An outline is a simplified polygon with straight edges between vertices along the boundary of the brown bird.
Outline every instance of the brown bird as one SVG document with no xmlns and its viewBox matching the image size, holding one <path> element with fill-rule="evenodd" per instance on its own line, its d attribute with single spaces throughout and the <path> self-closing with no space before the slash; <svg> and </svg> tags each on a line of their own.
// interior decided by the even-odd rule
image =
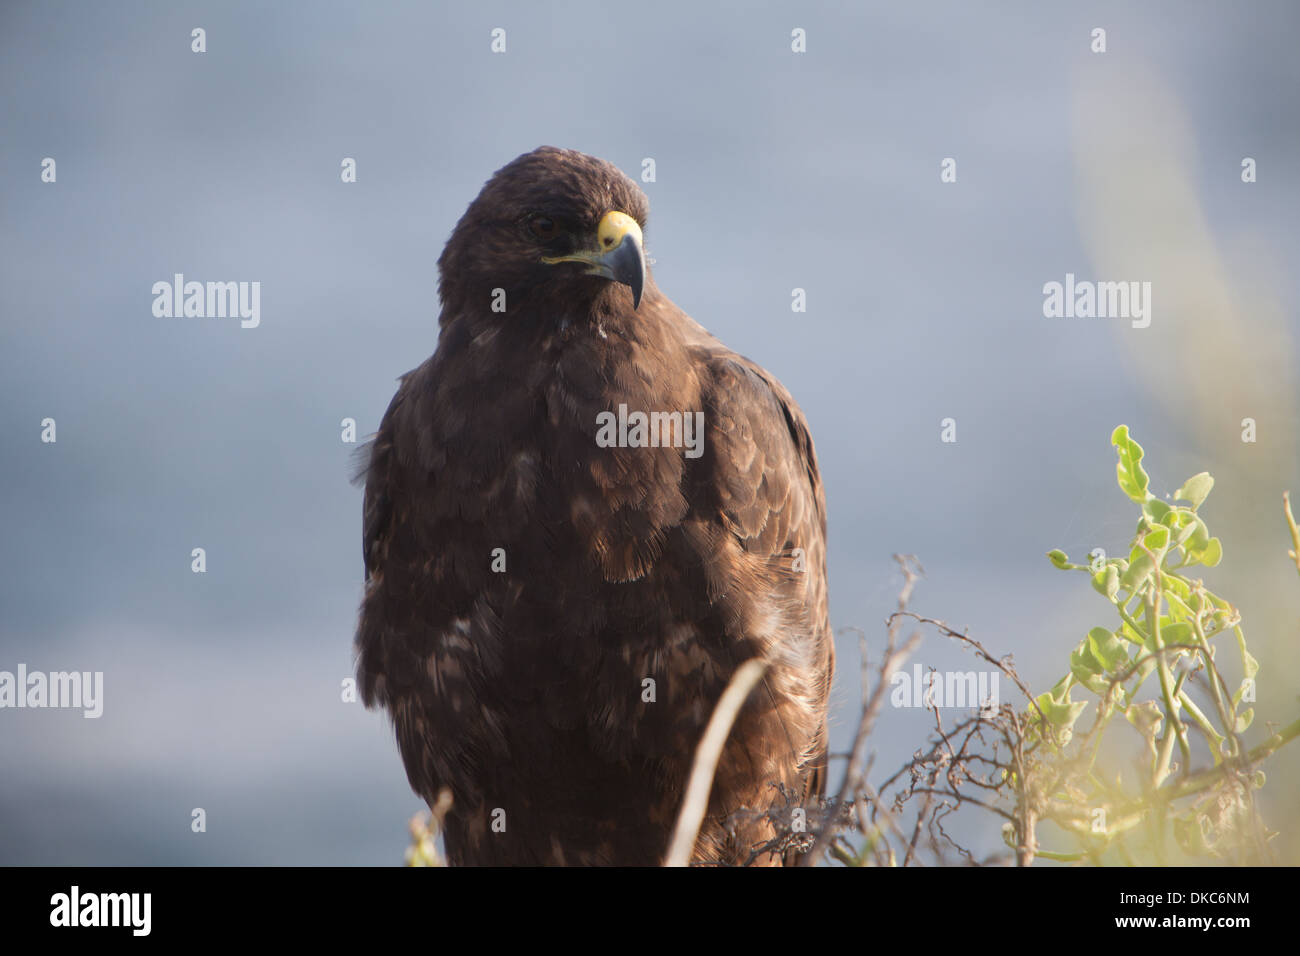
<svg viewBox="0 0 1300 956">
<path fill-rule="evenodd" d="M 453 798 L 443 831 L 451 864 L 659 864 L 664 856 L 703 730 L 734 671 L 752 657 L 767 661 L 767 675 L 743 706 L 721 756 L 693 861 L 702 864 L 744 864 L 778 832 L 762 811 L 812 803 L 825 787 L 827 702 L 834 656 L 827 606 L 824 496 L 809 428 L 790 394 L 765 369 L 730 351 L 659 291 L 644 260 L 643 236 L 649 202 L 637 185 L 605 160 L 546 146 L 513 160 L 490 179 L 457 224 L 439 260 L 440 332 L 435 354 L 404 377 L 368 450 L 362 539 L 367 580 L 355 644 L 364 703 L 388 709 L 411 786 L 432 805 L 445 787 Z M 793 855 L 761 851 L 756 863 L 780 863 Z"/>
</svg>

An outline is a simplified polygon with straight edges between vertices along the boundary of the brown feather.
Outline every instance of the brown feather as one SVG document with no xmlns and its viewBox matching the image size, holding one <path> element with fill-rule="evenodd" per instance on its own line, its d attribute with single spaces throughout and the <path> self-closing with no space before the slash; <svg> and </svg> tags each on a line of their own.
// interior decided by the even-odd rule
<svg viewBox="0 0 1300 956">
<path fill-rule="evenodd" d="M 544 148 L 514 160 L 491 179 L 457 226 L 440 260 L 441 330 L 435 355 L 404 377 L 371 447 L 366 477 L 363 543 L 367 579 L 356 642 L 363 700 L 389 710 L 411 786 L 431 803 L 446 786 L 455 800 L 445 825 L 448 859 L 459 864 L 655 864 L 663 857 L 702 730 L 736 666 L 755 655 L 769 660 L 769 675 L 743 708 L 720 762 L 695 858 L 698 863 L 739 863 L 773 834 L 769 824 L 728 820 L 735 811 L 779 806 L 778 784 L 810 801 L 825 789 L 826 707 L 834 656 L 827 609 L 824 496 L 809 430 L 791 395 L 762 368 L 726 349 L 659 292 L 650 276 L 637 310 L 626 286 L 542 263 L 520 222 L 539 211 L 581 234 L 614 208 L 645 222 L 648 203 L 637 186 L 607 163 L 578 153 Z M 681 447 L 603 448 L 595 442 L 597 416 L 624 404 L 631 410 L 704 412 L 704 454 L 689 459 Z M 493 289 L 506 290 L 507 312 L 491 311 Z M 657 701 L 642 702 L 644 678 L 656 681 Z M 491 568 L 496 548 L 505 549 L 506 571 Z M 505 833 L 491 826 L 497 809 L 505 811 Z M 794 569 L 794 549 L 803 549 L 805 570 Z"/>
</svg>

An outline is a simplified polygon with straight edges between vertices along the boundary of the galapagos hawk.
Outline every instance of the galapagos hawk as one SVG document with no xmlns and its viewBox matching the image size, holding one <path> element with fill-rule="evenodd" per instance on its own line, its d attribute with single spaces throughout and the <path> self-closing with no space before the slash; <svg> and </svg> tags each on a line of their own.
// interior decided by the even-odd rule
<svg viewBox="0 0 1300 956">
<path fill-rule="evenodd" d="M 404 376 L 365 457 L 363 525 L 365 587 L 356 639 L 358 679 L 364 702 L 388 710 L 411 787 L 432 805 L 445 788 L 453 799 L 443 827 L 449 862 L 472 865 L 653 865 L 662 862 L 704 727 L 738 665 L 762 658 L 769 670 L 741 709 L 720 759 L 693 859 L 696 864 L 746 864 L 775 834 L 762 810 L 808 803 L 825 791 L 827 702 L 834 656 L 827 601 L 824 495 L 808 424 L 789 392 L 764 368 L 730 351 L 656 288 L 642 246 L 649 201 L 637 185 L 605 160 L 545 146 L 519 157 L 494 174 L 458 222 L 439 260 L 440 330 L 435 354 Z M 779 864 L 792 856 L 769 851 L 753 862 Z"/>
</svg>

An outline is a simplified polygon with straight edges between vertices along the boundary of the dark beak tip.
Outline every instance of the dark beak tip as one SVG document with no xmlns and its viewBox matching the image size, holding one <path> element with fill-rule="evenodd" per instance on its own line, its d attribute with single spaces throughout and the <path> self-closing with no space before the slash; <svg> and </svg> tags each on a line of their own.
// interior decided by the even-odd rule
<svg viewBox="0 0 1300 956">
<path fill-rule="evenodd" d="M 634 309 L 638 308 L 642 298 L 645 276 L 645 266 L 644 255 L 639 242 L 629 236 L 623 240 L 613 255 L 613 272 L 616 280 L 628 286 L 632 293 Z"/>
</svg>

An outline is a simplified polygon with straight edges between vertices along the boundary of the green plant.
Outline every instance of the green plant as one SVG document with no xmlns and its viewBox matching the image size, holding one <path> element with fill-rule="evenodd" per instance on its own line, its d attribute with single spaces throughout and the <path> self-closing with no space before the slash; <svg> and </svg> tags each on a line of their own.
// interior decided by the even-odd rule
<svg viewBox="0 0 1300 956">
<path fill-rule="evenodd" d="M 1249 652 L 1238 611 L 1190 572 L 1218 565 L 1223 553 L 1219 538 L 1212 537 L 1199 511 L 1214 485 L 1208 472 L 1192 476 L 1166 501 L 1151 494 L 1142 448 L 1121 424 L 1113 433 L 1119 487 L 1142 511 L 1127 556 L 1110 558 L 1095 550 L 1088 564 L 1075 564 L 1060 550 L 1047 554 L 1057 568 L 1085 573 L 1118 617 L 1118 625 L 1093 627 L 1071 654 L 1070 670 L 1051 690 L 1035 698 L 1024 737 L 1029 756 L 1014 787 L 1032 807 L 1029 819 L 1053 822 L 1079 839 L 1078 853 L 1053 853 L 1034 847 L 1036 855 L 1078 860 L 1111 851 L 1131 860 L 1131 841 L 1137 837 L 1158 861 L 1167 857 L 1166 832 L 1190 856 L 1212 855 L 1241 860 L 1265 857 L 1268 834 L 1255 811 L 1253 792 L 1265 783 L 1257 764 L 1300 732 L 1298 720 L 1249 750 L 1242 736 L 1252 724 L 1255 680 L 1259 666 Z M 1111 724 L 1121 715 L 1145 740 L 1144 754 L 1130 773 L 1101 766 Z M 1217 658 L 1227 634 L 1234 638 L 1241 676 L 1235 687 L 1225 678 Z M 1080 733 L 1079 721 L 1094 702 L 1094 720 Z M 1156 674 L 1156 692 L 1147 695 L 1151 674 Z M 1075 691 L 1091 697 L 1072 700 Z M 1196 768 L 1198 756 L 1209 765 Z"/>
<path fill-rule="evenodd" d="M 1224 551 L 1199 513 L 1214 485 L 1209 473 L 1197 474 L 1164 501 L 1152 494 L 1141 447 L 1122 425 L 1112 433 L 1119 487 L 1142 511 L 1126 555 L 1110 558 L 1097 549 L 1080 565 L 1058 550 L 1047 555 L 1057 568 L 1086 574 L 1115 617 L 1108 626 L 1091 627 L 1070 654 L 1068 672 L 1046 693 L 1034 694 L 1019 676 L 1010 657 L 996 657 L 970 635 L 906 608 L 921 569 L 913 556 L 896 556 L 905 577 L 897 611 L 889 617 L 885 651 L 870 692 L 864 663 L 862 715 L 839 794 L 822 809 L 808 863 L 830 858 L 850 866 L 944 863 L 1029 865 L 1040 859 L 1090 864 L 1167 864 L 1211 857 L 1238 863 L 1271 861 L 1268 832 L 1255 805 L 1255 792 L 1265 783 L 1261 763 L 1300 733 L 1300 719 L 1247 746 L 1259 665 L 1249 651 L 1238 611 L 1197 575 L 1219 564 Z M 866 744 L 891 678 L 921 639 L 919 630 L 903 641 L 908 621 L 956 641 L 1015 685 L 1022 701 L 984 708 L 954 722 L 930 704 L 935 723 L 928 740 L 902 768 L 872 787 Z M 978 857 L 955 840 L 950 819 L 964 810 L 1001 817 L 1004 842 L 1012 851 Z M 1300 571 L 1300 530 L 1283 498 L 1294 560 Z"/>
</svg>

